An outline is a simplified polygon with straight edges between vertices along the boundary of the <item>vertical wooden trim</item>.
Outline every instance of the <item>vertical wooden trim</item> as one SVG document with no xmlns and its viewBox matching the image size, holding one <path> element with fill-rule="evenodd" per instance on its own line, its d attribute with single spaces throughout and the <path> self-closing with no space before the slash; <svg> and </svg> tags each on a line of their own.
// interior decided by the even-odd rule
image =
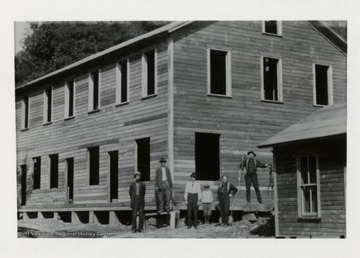
<svg viewBox="0 0 360 258">
<path fill-rule="evenodd" d="M 328 104 L 331 105 L 334 103 L 333 90 L 333 71 L 332 66 L 329 66 L 328 73 Z"/>
<path fill-rule="evenodd" d="M 317 154 L 315 155 L 316 161 L 316 177 L 317 183 L 316 181 L 317 187 L 317 207 L 317 217 L 321 217 L 321 191 L 320 186 L 321 188 L 320 177 L 319 159 L 319 155 Z"/>
<path fill-rule="evenodd" d="M 69 115 L 69 99 L 70 101 L 69 97 L 70 93 L 69 95 L 69 88 L 68 81 L 65 80 L 64 85 L 64 100 L 65 98 L 64 105 L 65 103 L 64 112 L 64 119 L 68 117 Z"/>
<path fill-rule="evenodd" d="M 174 183 L 174 127 L 174 43 L 173 39 L 169 39 L 168 42 L 168 165 L 171 172 L 171 175 Z"/>
<path fill-rule="evenodd" d="M 300 171 L 300 158 L 298 155 L 296 158 L 296 171 L 297 189 L 297 193 L 298 211 L 298 217 L 301 217 L 303 212 L 303 208 L 302 203 L 303 203 L 302 198 L 302 193 L 300 185 L 301 176 Z"/>
<path fill-rule="evenodd" d="M 314 63 L 312 64 L 313 76 L 313 105 L 317 105 L 316 100 L 317 96 L 316 95 L 316 64 Z"/>
<path fill-rule="evenodd" d="M 277 74 L 278 78 L 278 101 L 283 102 L 283 87 L 282 70 L 282 59 L 278 59 L 278 70 Z"/>
<path fill-rule="evenodd" d="M 127 102 L 130 102 L 130 59 L 128 58 L 126 62 L 127 68 Z"/>
<path fill-rule="evenodd" d="M 73 116 L 77 115 L 76 114 L 76 81 L 74 77 L 73 82 L 73 104 L 72 102 L 73 108 Z"/>
<path fill-rule="evenodd" d="M 282 21 L 277 21 L 277 29 L 278 33 L 277 34 L 281 36 L 283 35 L 283 31 L 282 30 L 283 26 L 282 25 Z"/>
<path fill-rule="evenodd" d="M 158 70 L 157 66 L 158 68 L 157 55 L 157 48 L 154 48 L 154 94 L 157 94 L 158 92 L 158 84 L 157 86 L 158 82 Z"/>
<path fill-rule="evenodd" d="M 98 97 L 97 95 L 98 99 L 98 105 L 97 109 L 100 109 L 101 107 L 101 91 L 102 85 L 101 80 L 102 82 L 101 77 L 102 77 L 101 75 L 101 71 L 102 71 L 100 67 L 97 71 L 98 73 Z"/>
<path fill-rule="evenodd" d="M 265 100 L 264 85 L 264 58 L 265 58 L 264 56 L 260 56 L 260 76 L 261 80 L 260 84 L 261 88 L 261 100 Z M 265 23 L 265 21 L 262 22 Z"/>
<path fill-rule="evenodd" d="M 121 81 L 121 67 L 120 62 L 117 62 L 115 68 L 115 77 L 116 97 L 116 104 L 117 104 L 121 103 L 121 86 L 122 88 Z"/>
<path fill-rule="evenodd" d="M 91 72 L 90 71 L 88 78 L 88 111 L 92 111 L 93 109 L 93 99 L 94 79 Z"/>
<path fill-rule="evenodd" d="M 275 236 L 279 236 L 279 215 L 278 198 L 278 189 L 277 185 L 278 185 L 277 181 L 277 177 L 276 156 L 276 152 L 273 151 L 273 165 L 274 183 L 274 201 L 275 219 Z"/>
<path fill-rule="evenodd" d="M 65 196 L 65 204 L 68 204 L 69 202 L 69 197 L 68 180 L 69 180 L 68 175 L 69 171 L 68 173 L 68 166 L 69 166 L 68 162 L 69 162 L 68 158 L 66 159 L 65 160 L 65 175 L 64 182 L 65 186 L 64 184 Z"/>
<path fill-rule="evenodd" d="M 232 96 L 232 69 L 231 65 L 232 61 L 231 55 L 231 51 L 227 51 L 226 58 L 226 68 L 225 66 L 226 72 L 226 96 Z"/>
<path fill-rule="evenodd" d="M 48 102 L 47 91 L 46 93 L 47 89 L 46 87 L 43 91 L 43 123 L 44 125 L 47 121 L 47 109 L 48 105 L 47 102 Z"/>
<path fill-rule="evenodd" d="M 207 94 L 211 94 L 211 69 L 210 65 L 211 63 L 210 61 L 211 57 L 210 52 L 211 54 L 211 50 L 209 47 L 207 50 Z"/>
<path fill-rule="evenodd" d="M 142 91 L 142 97 L 145 97 L 147 92 L 147 62 L 145 53 L 146 52 L 142 53 L 142 83 L 141 87 Z"/>
</svg>

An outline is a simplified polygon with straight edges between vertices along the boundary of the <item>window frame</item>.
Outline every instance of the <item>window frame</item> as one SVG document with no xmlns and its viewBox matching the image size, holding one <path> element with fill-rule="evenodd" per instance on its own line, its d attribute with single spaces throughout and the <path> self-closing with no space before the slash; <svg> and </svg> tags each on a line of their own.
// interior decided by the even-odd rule
<svg viewBox="0 0 360 258">
<path fill-rule="evenodd" d="M 277 29 L 277 33 L 266 32 L 266 26 L 265 24 L 267 20 L 263 20 L 262 23 L 262 33 L 265 35 L 269 35 L 281 37 L 283 36 L 283 30 L 282 21 L 276 20 L 274 21 L 276 21 Z"/>
<path fill-rule="evenodd" d="M 21 130 L 27 130 L 29 129 L 30 117 L 30 96 L 28 95 L 26 95 L 22 97 L 21 102 Z M 27 100 L 26 102 L 25 100 L 26 98 Z M 27 105 L 26 103 L 27 102 Z"/>
<path fill-rule="evenodd" d="M 67 119 L 75 117 L 75 103 L 76 93 L 76 83 L 75 78 L 71 78 L 73 79 L 66 80 L 65 83 L 65 111 L 64 118 Z M 73 95 L 72 106 L 73 110 L 72 115 L 69 114 L 70 108 L 70 92 L 69 88 L 70 82 L 72 82 L 73 88 Z"/>
<path fill-rule="evenodd" d="M 53 99 L 54 93 L 53 86 L 51 86 L 45 88 L 43 94 L 44 97 L 43 102 L 43 125 L 51 124 L 53 120 Z M 50 91 L 51 98 L 51 100 L 49 105 L 49 92 L 47 91 Z M 49 116 L 49 108 L 51 109 L 50 112 L 50 119 Z"/>
<path fill-rule="evenodd" d="M 129 88 L 130 80 L 130 61 L 128 57 L 127 59 L 119 60 L 116 64 L 116 99 L 115 104 L 118 105 L 122 105 L 128 103 L 129 103 L 129 96 L 130 86 Z M 126 63 L 126 77 L 127 75 L 126 84 L 127 92 L 126 101 L 122 101 L 122 87 L 123 89 L 122 80 L 122 76 L 121 65 L 122 63 Z"/>
<path fill-rule="evenodd" d="M 308 154 L 304 155 L 297 155 L 296 162 L 296 168 L 297 188 L 298 210 L 298 218 L 303 219 L 320 219 L 321 217 L 321 205 L 320 188 L 321 184 L 320 179 L 319 158 L 319 154 Z M 305 157 L 309 159 L 311 157 L 315 157 L 316 163 L 316 184 L 312 184 L 310 183 L 306 184 L 302 184 L 301 181 L 302 181 L 301 174 L 301 164 L 300 160 Z M 317 190 L 316 191 L 317 208 L 317 212 L 308 213 L 304 211 L 304 208 L 303 191 L 302 187 L 305 186 L 312 187 L 310 186 L 315 185 Z"/>
<path fill-rule="evenodd" d="M 231 49 L 222 48 L 210 47 L 208 48 L 207 49 L 207 94 L 208 96 L 227 97 L 232 97 L 232 73 L 231 64 L 232 60 L 231 55 Z M 225 94 L 219 94 L 211 93 L 211 51 L 217 51 L 226 52 L 225 63 L 225 76 L 226 80 L 225 84 L 226 84 Z"/>
<path fill-rule="evenodd" d="M 88 81 L 88 113 L 96 112 L 100 110 L 101 104 L 101 69 L 99 68 L 89 72 Z M 96 71 L 98 74 L 98 97 L 97 95 L 98 101 L 97 108 L 94 108 L 94 80 L 93 75 Z"/>
<path fill-rule="evenodd" d="M 265 102 L 278 103 L 283 103 L 283 81 L 282 64 L 282 60 L 280 57 L 276 56 L 267 55 L 263 55 L 260 57 L 260 61 L 261 67 L 260 65 L 261 75 L 261 101 Z M 265 87 L 264 81 L 265 77 L 264 72 L 264 58 L 267 58 L 274 59 L 278 60 L 277 67 L 277 82 L 278 92 L 277 96 L 278 100 L 273 100 L 265 99 L 265 91 L 264 87 Z"/>
<path fill-rule="evenodd" d="M 313 105 L 316 107 L 324 107 L 332 105 L 334 103 L 333 90 L 333 70 L 332 65 L 325 64 L 321 63 L 313 63 L 312 67 L 313 73 Z M 317 104 L 316 85 L 316 68 L 317 64 L 319 66 L 327 66 L 328 68 L 327 76 L 328 82 L 327 88 L 328 92 L 328 104 L 326 105 L 321 104 Z"/>
<path fill-rule="evenodd" d="M 158 92 L 157 87 L 158 81 L 157 77 L 158 71 L 157 65 L 158 67 L 157 56 L 157 48 L 155 47 L 151 48 L 149 48 L 143 51 L 142 56 L 142 98 L 145 99 L 151 97 L 156 96 Z M 154 93 L 148 95 L 148 68 L 148 64 L 146 56 L 146 54 L 151 51 L 154 51 Z"/>
</svg>

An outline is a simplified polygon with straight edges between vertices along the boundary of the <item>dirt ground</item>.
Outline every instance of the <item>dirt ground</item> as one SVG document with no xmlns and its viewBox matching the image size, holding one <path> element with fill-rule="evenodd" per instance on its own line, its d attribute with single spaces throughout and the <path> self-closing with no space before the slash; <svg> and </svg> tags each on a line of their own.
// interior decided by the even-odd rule
<svg viewBox="0 0 360 258">
<path fill-rule="evenodd" d="M 21 238 L 257 238 L 265 236 L 254 235 L 249 231 L 255 231 L 267 223 L 268 219 L 259 218 L 256 222 L 242 221 L 236 221 L 231 226 L 223 227 L 218 224 L 214 223 L 207 225 L 200 224 L 197 230 L 193 228 L 187 229 L 183 219 L 180 220 L 176 229 L 172 230 L 168 227 L 156 228 L 156 220 L 149 220 L 147 229 L 141 233 L 131 233 L 131 225 L 125 225 L 119 224 L 115 226 L 96 224 L 76 224 L 66 223 L 60 220 L 52 219 L 43 219 L 35 218 L 37 219 L 19 220 L 18 225 L 18 237 Z"/>
</svg>

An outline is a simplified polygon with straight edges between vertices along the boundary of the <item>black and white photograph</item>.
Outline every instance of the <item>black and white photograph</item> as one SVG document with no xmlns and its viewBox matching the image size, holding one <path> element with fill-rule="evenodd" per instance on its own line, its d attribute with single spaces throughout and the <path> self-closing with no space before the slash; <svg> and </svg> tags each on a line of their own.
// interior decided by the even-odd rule
<svg viewBox="0 0 360 258">
<path fill-rule="evenodd" d="M 350 248 L 356 228 L 348 214 L 355 212 L 359 194 L 354 190 L 360 179 L 352 177 L 358 151 L 351 134 L 355 131 L 350 120 L 360 107 L 350 101 L 356 95 L 349 85 L 355 82 L 349 75 L 356 73 L 353 39 L 360 38 L 353 30 L 355 24 L 352 16 L 311 15 L 295 16 L 278 15 L 252 16 L 239 14 L 232 17 L 172 15 L 155 16 L 139 15 L 134 19 L 126 15 L 96 16 L 91 13 L 87 16 L 54 18 L 31 15 L 21 17 L 16 15 L 11 19 L 13 44 L 11 81 L 7 90 L 11 96 L 8 116 L 12 117 L 9 149 L 11 166 L 3 172 L 12 176 L 4 192 L 11 192 L 11 235 L 18 246 L 41 245 L 42 241 L 51 241 L 53 246 L 71 241 L 73 246 L 84 241 L 117 243 L 125 250 L 132 250 L 125 243 L 145 246 L 134 250 L 136 258 L 153 246 L 150 241 L 172 241 L 163 251 L 188 249 L 175 255 L 188 257 L 192 245 L 202 244 L 193 255 L 199 256 L 202 250 L 218 250 L 212 255 L 242 256 L 235 247 L 251 244 L 248 248 L 262 254 L 277 257 L 278 246 L 289 241 L 298 248 L 307 244 L 315 250 L 318 240 L 335 242 L 341 246 Z M 301 257 L 297 250 L 293 257 Z M 245 257 L 253 252 L 246 250 Z M 337 257 L 334 251 L 329 257 Z"/>
</svg>

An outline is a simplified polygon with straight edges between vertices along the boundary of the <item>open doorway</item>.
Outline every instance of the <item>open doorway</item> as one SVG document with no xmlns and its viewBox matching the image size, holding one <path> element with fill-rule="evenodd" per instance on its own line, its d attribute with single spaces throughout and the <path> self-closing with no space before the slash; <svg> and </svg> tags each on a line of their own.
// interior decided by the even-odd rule
<svg viewBox="0 0 360 258">
<path fill-rule="evenodd" d="M 113 151 L 109 152 L 109 170 L 110 174 L 109 181 L 110 179 L 109 186 L 109 200 L 111 203 L 113 199 L 118 199 L 118 151 Z"/>
<path fill-rule="evenodd" d="M 26 165 L 22 165 L 20 166 L 21 172 L 21 204 L 22 206 L 26 205 L 26 197 L 27 179 L 27 167 Z"/>
<path fill-rule="evenodd" d="M 74 179 L 74 158 L 68 158 L 64 161 L 66 161 L 66 165 L 67 183 L 67 203 L 73 203 L 73 197 Z"/>
</svg>

